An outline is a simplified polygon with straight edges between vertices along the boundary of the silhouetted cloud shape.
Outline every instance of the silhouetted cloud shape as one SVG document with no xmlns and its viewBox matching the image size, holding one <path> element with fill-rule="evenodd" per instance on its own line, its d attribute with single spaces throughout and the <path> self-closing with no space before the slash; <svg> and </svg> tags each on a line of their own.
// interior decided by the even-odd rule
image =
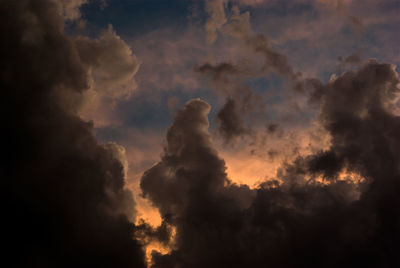
<svg viewBox="0 0 400 268">
<path fill-rule="evenodd" d="M 153 267 L 396 267 L 400 265 L 399 249 L 400 231 L 399 211 L 400 207 L 400 178 L 399 174 L 400 146 L 400 118 L 392 113 L 399 88 L 399 79 L 393 65 L 379 63 L 372 60 L 364 64 L 356 71 L 349 71 L 325 84 L 310 83 L 319 87 L 307 87 L 313 102 L 318 102 L 321 110 L 318 119 L 332 136 L 330 149 L 305 157 L 300 157 L 293 162 L 284 164 L 273 181 L 267 181 L 254 189 L 232 183 L 227 177 L 225 163 L 218 156 L 207 130 L 209 105 L 200 100 L 191 100 L 177 114 L 174 122 L 167 132 L 167 144 L 160 162 L 144 173 L 141 182 L 141 187 L 145 195 L 159 208 L 164 222 L 176 226 L 176 237 L 170 254 L 153 253 Z M 343 178 L 339 177 L 340 172 L 356 174 L 364 179 L 357 181 L 349 175 Z"/>
<path fill-rule="evenodd" d="M 16 267 L 146 267 L 140 238 L 143 244 L 157 241 L 172 248 L 168 254 L 153 251 L 153 268 L 182 267 L 399 267 L 400 212 L 400 117 L 394 113 L 399 92 L 399 78 L 394 66 L 371 60 L 325 83 L 315 79 L 299 81 L 285 57 L 271 50 L 265 37 L 246 33 L 248 16 L 237 13 L 231 32 L 245 38 L 245 42 L 255 53 L 264 55 L 266 67 L 295 82 L 295 90 L 309 96 L 309 103 L 321 109 L 317 119 L 331 136 L 331 143 L 328 149 L 283 164 L 275 179 L 264 182 L 254 189 L 233 183 L 227 176 L 225 161 L 219 157 L 208 131 L 210 105 L 198 99 L 192 100 L 175 113 L 175 119 L 167 134 L 165 147 L 160 161 L 144 173 L 140 185 L 144 195 L 159 209 L 162 217 L 162 226 L 153 227 L 145 223 L 135 226 L 130 220 L 135 209 L 132 193 L 124 188 L 124 149 L 116 144 L 100 145 L 95 138 L 92 123 L 85 122 L 77 114 L 85 92 L 91 87 L 91 70 L 98 72 L 98 79 L 103 82 L 131 80 L 139 65 L 128 48 L 110 28 L 99 39 L 71 38 L 64 33 L 64 19 L 76 19 L 79 15 L 78 8 L 85 0 L 64 1 L 42 0 L 0 1 L 0 32 L 4 41 L 0 45 L 0 78 L 3 137 L 1 168 L 3 180 L 3 228 L 4 262 Z M 231 87 L 230 76 L 246 75 L 238 65 L 228 64 L 212 65 L 197 66 L 197 71 L 206 73 L 221 85 L 227 84 L 225 95 L 227 102 L 217 115 L 228 140 L 244 132 L 241 116 L 255 98 L 249 87 Z M 210 23 L 211 43 L 224 22 L 224 1 L 218 1 L 219 11 Z M 277 125 L 268 125 L 267 132 L 277 132 Z M 114 57 L 125 58 L 127 62 L 115 61 Z M 111 60 L 103 54 L 114 55 Z M 117 72 L 111 66 L 120 66 Z"/>
<path fill-rule="evenodd" d="M 218 112 L 216 116 L 217 123 L 219 124 L 218 131 L 226 144 L 232 143 L 237 137 L 250 134 L 251 132 L 251 127 L 245 124 L 244 117 L 249 115 L 249 113 L 262 110 L 264 107 L 263 101 L 260 95 L 252 91 L 250 87 L 244 83 L 244 79 L 249 73 L 245 66 L 235 65 L 231 63 L 222 63 L 215 65 L 206 63 L 202 65 L 197 65 L 193 68 L 195 72 L 209 77 L 213 84 L 215 90 L 224 97 L 226 98 L 225 103 Z"/>
<path fill-rule="evenodd" d="M 3 140 L 1 168 L 2 174 L 3 226 L 4 262 L 14 267 L 144 267 L 144 254 L 138 241 L 134 238 L 135 226 L 129 221 L 125 212 L 135 210 L 132 194 L 124 188 L 124 168 L 119 158 L 120 148 L 112 143 L 102 147 L 95 139 L 92 124 L 81 120 L 76 114 L 76 109 L 68 97 L 79 101 L 81 96 L 89 87 L 89 66 L 82 61 L 75 41 L 64 33 L 64 20 L 61 2 L 49 0 L 28 0 L 0 1 L 0 31 L 2 38 L 0 50 L 0 86 L 2 90 L 1 104 Z"/>
<path fill-rule="evenodd" d="M 217 114 L 216 117 L 220 124 L 219 130 L 225 141 L 229 142 L 235 137 L 248 133 L 244 125 L 244 123 L 237 110 L 236 104 L 233 99 L 228 98 L 225 104 Z"/>
</svg>

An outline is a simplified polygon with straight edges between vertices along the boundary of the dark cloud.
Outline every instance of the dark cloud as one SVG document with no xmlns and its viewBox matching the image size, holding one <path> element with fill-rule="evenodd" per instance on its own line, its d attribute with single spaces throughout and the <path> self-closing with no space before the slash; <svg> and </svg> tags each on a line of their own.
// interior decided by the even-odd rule
<svg viewBox="0 0 400 268">
<path fill-rule="evenodd" d="M 65 35 L 61 2 L 49 0 L 27 0 L 9 1 L 0 1 L 0 30 L 3 41 L 0 46 L 0 86 L 2 90 L 1 106 L 3 137 L 1 169 L 2 173 L 3 226 L 4 262 L 14 267 L 144 267 L 144 255 L 140 245 L 134 237 L 135 227 L 128 219 L 126 213 L 134 213 L 134 202 L 131 193 L 124 188 L 124 168 L 120 158 L 121 148 L 112 143 L 102 146 L 96 141 L 92 124 L 81 120 L 76 114 L 75 101 L 80 102 L 82 95 L 90 86 L 90 67 L 83 61 L 74 39 Z M 74 1 L 74 3 L 83 3 L 86 1 Z"/>
<path fill-rule="evenodd" d="M 169 225 L 166 221 L 162 222 L 160 226 L 156 227 L 154 227 L 143 221 L 141 221 L 138 225 L 136 229 L 136 234 L 140 239 L 142 243 L 150 243 L 154 241 L 160 242 L 164 245 L 168 246 L 171 242 L 172 236 L 172 232 L 171 225 Z"/>
<path fill-rule="evenodd" d="M 400 118 L 392 113 L 399 89 L 399 78 L 392 65 L 369 61 L 358 70 L 345 73 L 318 88 L 319 98 L 312 101 L 319 102 L 321 111 L 318 119 L 332 137 L 331 146 L 325 151 L 296 159 L 293 163 L 284 163 L 274 180 L 266 181 L 255 189 L 234 184 L 227 178 L 225 165 L 213 147 L 208 128 L 207 114 L 210 108 L 207 104 L 199 100 L 191 100 L 178 113 L 167 134 L 167 143 L 161 161 L 145 173 L 141 182 L 142 191 L 160 210 L 163 221 L 176 227 L 176 237 L 170 254 L 153 253 L 153 267 L 396 267 L 400 265 L 400 259 L 398 255 L 400 236 L 400 222 L 398 212 L 400 208 L 400 178 L 399 174 L 400 150 Z M 355 174 L 363 179 L 358 181 L 350 174 Z M 348 175 L 340 177 L 345 170 Z"/>
<path fill-rule="evenodd" d="M 392 114 L 399 89 L 399 79 L 393 65 L 387 64 L 380 64 L 372 59 L 362 66 L 359 71 L 348 71 L 338 78 L 328 83 L 323 93 L 320 120 L 332 136 L 332 151 L 337 159 L 344 159 L 349 167 L 357 169 L 363 176 L 377 180 L 382 180 L 389 177 L 396 177 L 398 172 L 397 164 L 399 155 L 396 148 L 400 145 L 395 137 L 399 130 L 399 117 Z"/>
<path fill-rule="evenodd" d="M 197 65 L 194 67 L 194 71 L 198 73 L 210 76 L 213 81 L 217 83 L 229 83 L 233 76 L 239 75 L 241 73 L 237 66 L 231 63 L 227 63 L 225 62 L 215 65 L 215 66 L 209 63 L 206 63 L 202 65 Z"/>
<path fill-rule="evenodd" d="M 220 133 L 223 137 L 226 142 L 230 142 L 234 138 L 248 133 L 248 131 L 244 125 L 243 119 L 239 116 L 236 105 L 234 100 L 228 98 L 225 104 L 217 114 L 216 118 L 220 123 L 219 129 Z"/>
<path fill-rule="evenodd" d="M 245 79 L 250 73 L 245 66 L 236 65 L 231 63 L 222 63 L 214 65 L 208 63 L 204 63 L 206 64 L 194 66 L 194 71 L 209 78 L 212 83 L 214 90 L 225 98 L 225 103 L 218 112 L 216 116 L 217 123 L 219 123 L 218 130 L 226 144 L 230 143 L 238 137 L 251 134 L 251 127 L 245 122 L 245 118 L 253 113 L 260 113 L 263 111 L 264 105 L 262 96 L 253 92 L 250 87 L 245 84 Z"/>
<path fill-rule="evenodd" d="M 231 182 L 227 176 L 225 162 L 218 155 L 208 131 L 210 105 L 200 100 L 191 100 L 180 110 L 176 111 L 174 123 L 168 130 L 165 147 L 160 161 L 144 173 L 140 183 L 143 194 L 161 211 L 162 225 L 155 228 L 143 223 L 136 226 L 132 223 L 135 206 L 131 193 L 124 188 L 125 167 L 122 148 L 115 144 L 100 145 L 95 138 L 93 124 L 84 121 L 76 114 L 84 95 L 91 86 L 92 71 L 96 71 L 103 82 L 129 80 L 137 67 L 134 61 L 114 62 L 115 58 L 132 55 L 111 29 L 98 39 L 68 37 L 64 32 L 64 17 L 75 19 L 77 13 L 67 15 L 61 2 L 49 0 L 0 1 L 0 32 L 4 41 L 0 45 L 0 86 L 2 90 L 1 107 L 3 134 L 1 170 L 3 179 L 4 262 L 16 267 L 145 267 L 144 254 L 137 239 L 142 239 L 144 244 L 158 241 L 172 248 L 168 254 L 153 252 L 153 267 L 399 267 L 400 217 L 400 170 L 400 118 L 393 114 L 399 91 L 399 79 L 393 65 L 370 61 L 325 83 L 312 78 L 295 85 L 299 92 L 309 96 L 309 102 L 321 109 L 317 120 L 331 136 L 331 143 L 328 149 L 282 165 L 274 180 L 266 181 L 254 189 Z M 234 77 L 245 75 L 241 66 L 225 64 L 215 66 L 208 64 L 197 68 L 217 80 L 227 101 L 217 116 L 228 139 L 244 133 L 243 116 L 248 115 L 259 98 L 246 86 Z M 251 35 L 244 39 L 254 51 L 265 56 L 265 67 L 292 79 L 296 77 L 285 57 L 270 50 L 265 38 Z M 224 22 L 224 9 L 215 18 L 214 33 Z M 247 26 L 240 23 L 227 31 L 242 35 Z M 84 0 L 71 1 L 74 12 Z M 277 128 L 270 124 L 266 129 L 274 134 Z M 119 72 L 110 67 L 121 62 Z M 363 179 L 356 181 L 352 173 Z M 271 159 L 276 152 L 269 151 Z"/>
<path fill-rule="evenodd" d="M 271 123 L 267 125 L 267 132 L 271 134 L 276 132 L 278 130 L 279 126 L 278 124 Z"/>
<path fill-rule="evenodd" d="M 218 246 L 218 238 L 212 235 L 218 233 L 217 227 L 215 220 L 223 227 L 227 227 L 226 234 L 221 233 L 221 242 L 230 243 L 223 238 L 228 239 L 232 231 L 240 226 L 230 226 L 230 223 L 241 220 L 239 212 L 250 204 L 252 194 L 247 186 L 238 186 L 230 183 L 226 176 L 224 161 L 219 158 L 212 144 L 211 137 L 208 133 L 208 122 L 207 115 L 210 108 L 208 104 L 200 100 L 192 100 L 186 104 L 184 108 L 177 113 L 174 123 L 169 129 L 167 135 L 167 142 L 162 161 L 146 172 L 142 178 L 141 185 L 144 195 L 149 198 L 159 209 L 164 221 L 177 227 L 177 234 L 176 241 L 179 251 L 174 253 L 170 256 L 163 256 L 155 255 L 156 267 L 172 267 L 179 265 L 195 267 L 212 265 L 215 257 L 222 252 L 213 252 L 213 248 Z M 186 255 L 185 260 L 181 260 L 177 263 L 170 263 L 173 258 L 181 259 L 181 254 Z M 231 253 L 228 249 L 221 258 L 228 258 Z M 202 264 L 196 261 L 203 254 Z M 224 186 L 228 184 L 229 188 Z"/>
</svg>

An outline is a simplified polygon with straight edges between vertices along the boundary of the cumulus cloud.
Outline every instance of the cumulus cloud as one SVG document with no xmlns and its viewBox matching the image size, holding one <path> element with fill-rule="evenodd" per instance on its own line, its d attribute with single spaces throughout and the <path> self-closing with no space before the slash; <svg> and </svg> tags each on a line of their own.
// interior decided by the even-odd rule
<svg viewBox="0 0 400 268">
<path fill-rule="evenodd" d="M 108 94 L 113 98 L 129 97 L 131 92 L 135 87 L 133 77 L 138 70 L 140 63 L 129 47 L 116 33 L 110 24 L 107 30 L 103 31 L 97 39 L 93 39 L 83 36 L 77 37 L 75 41 L 78 51 L 83 63 L 87 65 L 94 77 L 95 86 L 98 91 L 108 90 Z"/>
<path fill-rule="evenodd" d="M 145 253 L 142 248 L 156 242 L 170 250 L 164 251 L 157 248 L 152 253 L 152 267 L 368 267 L 399 267 L 400 261 L 398 255 L 400 235 L 399 212 L 400 117 L 395 114 L 399 92 L 399 78 L 394 66 L 371 60 L 362 64 L 360 58 L 354 55 L 342 59 L 343 64 L 353 64 L 354 69 L 333 77 L 326 83 L 313 79 L 301 80 L 284 55 L 274 50 L 265 36 L 251 32 L 248 13 L 241 13 L 235 7 L 229 14 L 225 14 L 226 1 L 207 2 L 210 13 L 207 29 L 210 43 L 215 42 L 216 34 L 242 41 L 246 52 L 261 58 L 261 65 L 243 60 L 215 64 L 207 61 L 195 67 L 195 71 L 208 77 L 226 103 L 215 115 L 220 124 L 220 134 L 228 141 L 252 133 L 245 119 L 266 106 L 262 98 L 245 85 L 246 79 L 263 76 L 273 72 L 293 82 L 295 94 L 301 94 L 305 100 L 304 106 L 319 110 L 316 121 L 330 137 L 330 141 L 318 150 L 312 150 L 306 155 L 295 154 L 278 168 L 276 174 L 252 187 L 235 183 L 228 175 L 230 168 L 218 152 L 208 129 L 210 105 L 199 99 L 193 99 L 177 110 L 178 100 L 170 98 L 169 105 L 175 119 L 168 131 L 161 159 L 142 175 L 140 185 L 143 194 L 160 212 L 162 223 L 157 227 L 139 220 L 135 225 L 137 213 L 132 194 L 125 186 L 129 162 L 124 148 L 116 143 L 99 144 L 95 137 L 93 123 L 85 121 L 79 116 L 91 93 L 95 94 L 99 108 L 129 96 L 135 88 L 134 77 L 140 64 L 128 46 L 110 26 L 96 38 L 80 36 L 70 37 L 64 33 L 64 21 L 79 18 L 79 6 L 87 1 L 18 0 L 0 6 L 0 31 L 5 41 L 0 44 L 0 86 L 3 90 L 1 105 L 4 140 L 2 161 L 4 218 L 6 232 L 3 237 L 6 259 L 17 267 L 145 267 Z M 139 176 L 141 167 L 150 166 L 156 154 L 155 149 L 147 155 L 139 150 L 130 153 L 142 162 L 135 169 L 135 176 Z M 263 126 L 270 143 L 287 135 L 278 124 L 269 123 Z M 143 141 L 133 134 L 136 145 L 146 140 L 156 148 L 157 137 L 144 134 Z M 263 153 L 272 161 L 278 154 L 274 149 Z M 174 59 L 152 54 L 156 60 L 162 58 L 174 65 Z M 172 44 L 169 50 L 179 54 L 179 47 Z M 249 164 L 243 161 L 243 170 L 254 168 Z M 260 1 L 241 1 L 247 4 L 254 4 Z M 192 79 L 183 81 L 192 85 Z"/>
<path fill-rule="evenodd" d="M 129 99 L 137 86 L 134 77 L 140 67 L 140 62 L 132 52 L 131 48 L 116 33 L 110 24 L 107 30 L 104 30 L 97 39 L 92 39 L 85 36 L 79 36 L 74 39 L 80 57 L 82 62 L 89 71 L 91 78 L 91 88 L 85 94 L 84 101 L 79 109 L 81 115 L 94 121 L 97 126 L 114 125 L 117 121 L 112 112 L 115 105 L 118 101 Z"/>
<path fill-rule="evenodd" d="M 95 138 L 92 124 L 84 121 L 77 115 L 70 98 L 82 102 L 82 96 L 90 87 L 91 80 L 90 65 L 99 70 L 101 79 L 108 80 L 109 76 L 102 74 L 109 71 L 100 65 L 114 62 L 102 55 L 98 50 L 116 47 L 121 48 L 121 41 L 110 31 L 103 38 L 111 42 L 103 48 L 96 40 L 85 39 L 88 43 L 92 42 L 95 49 L 85 58 L 82 54 L 82 44 L 64 33 L 64 18 L 59 11 L 65 3 L 51 0 L 19 0 L 0 4 L 0 32 L 7 41 L 1 43 L 0 84 L 3 93 L 1 111 L 6 117 L 3 121 L 5 146 L 3 146 L 2 169 L 4 194 L 2 198 L 5 205 L 3 212 L 6 233 L 4 237 L 6 261 L 17 267 L 111 267 L 144 267 L 144 254 L 139 243 L 134 237 L 135 227 L 126 214 L 132 218 L 135 205 L 130 192 L 125 189 L 123 149 L 115 144 L 101 146 Z M 72 1 L 74 8 L 85 1 Z"/>
<path fill-rule="evenodd" d="M 400 226 L 397 220 L 400 201 L 397 193 L 400 189 L 398 164 L 400 160 L 398 136 L 400 129 L 400 118 L 391 112 L 399 91 L 399 77 L 393 65 L 379 63 L 373 60 L 365 63 L 357 70 L 346 72 L 327 83 L 322 84 L 317 97 L 311 102 L 318 102 L 320 109 L 318 120 L 332 137 L 331 145 L 324 150 L 298 158 L 281 166 L 274 179 L 266 181 L 254 189 L 232 183 L 226 174 L 226 166 L 214 148 L 210 135 L 207 130 L 209 105 L 200 100 L 191 100 L 177 113 L 174 122 L 167 132 L 167 143 L 160 162 L 146 172 L 142 177 L 141 186 L 144 193 L 160 211 L 164 222 L 176 227 L 176 235 L 170 253 L 153 253 L 153 267 L 294 267 L 305 266 L 310 267 L 399 266 L 400 260 L 397 254 Z"/>
</svg>

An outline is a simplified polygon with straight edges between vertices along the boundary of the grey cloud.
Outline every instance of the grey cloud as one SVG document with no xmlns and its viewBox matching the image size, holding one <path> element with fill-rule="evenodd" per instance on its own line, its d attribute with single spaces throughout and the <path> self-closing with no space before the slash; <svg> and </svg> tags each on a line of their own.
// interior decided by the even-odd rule
<svg viewBox="0 0 400 268">
<path fill-rule="evenodd" d="M 231 142 L 233 138 L 248 133 L 248 131 L 244 125 L 244 123 L 237 110 L 237 106 L 234 100 L 228 98 L 224 105 L 216 115 L 216 119 L 220 122 L 220 126 L 219 130 L 224 139 L 227 143 Z"/>
<path fill-rule="evenodd" d="M 229 83 L 232 78 L 232 76 L 239 75 L 241 72 L 239 68 L 233 64 L 231 63 L 224 63 L 226 62 L 215 65 L 213 65 L 209 63 L 206 63 L 202 65 L 197 65 L 194 67 L 194 71 L 203 74 L 211 76 L 212 80 L 217 83 Z"/>
<path fill-rule="evenodd" d="M 253 53 L 262 55 L 264 59 L 263 65 L 260 71 L 265 74 L 269 73 L 271 71 L 290 79 L 294 79 L 300 75 L 300 74 L 295 73 L 286 56 L 278 52 L 271 47 L 266 36 L 262 34 L 254 33 L 251 28 L 250 21 L 250 14 L 248 11 L 241 13 L 238 7 L 234 6 L 232 9 L 232 13 L 227 22 L 223 27 L 223 33 L 228 36 L 232 36 L 241 42 Z"/>
<path fill-rule="evenodd" d="M 93 120 L 96 126 L 104 126 L 116 124 L 116 120 L 111 112 L 118 101 L 129 99 L 137 87 L 134 77 L 139 69 L 140 62 L 132 52 L 131 48 L 116 34 L 111 25 L 105 30 L 96 39 L 92 39 L 85 36 L 79 36 L 74 39 L 75 45 L 83 64 L 88 71 L 90 76 L 91 87 L 90 90 L 86 91 L 80 105 L 77 109 L 84 118 Z M 78 101 L 74 100 L 75 104 Z"/>
<path fill-rule="evenodd" d="M 205 62 L 205 64 L 195 66 L 194 71 L 205 76 L 210 78 L 214 89 L 226 99 L 225 103 L 216 116 L 216 120 L 219 125 L 218 130 L 227 145 L 238 137 L 251 134 L 251 128 L 245 123 L 244 118 L 253 112 L 258 112 L 263 109 L 262 97 L 252 92 L 251 88 L 244 83 L 244 79 L 247 75 L 247 71 L 243 70 L 243 66 L 239 66 L 229 63 L 223 63 L 214 65 Z"/>
<path fill-rule="evenodd" d="M 398 164 L 400 160 L 398 139 L 400 128 L 400 118 L 391 113 L 399 88 L 399 78 L 392 65 L 369 61 L 355 71 L 347 72 L 318 88 L 320 114 L 318 119 L 333 138 L 331 146 L 325 151 L 299 158 L 293 162 L 284 164 L 276 176 L 276 180 L 268 181 L 253 189 L 231 183 L 226 175 L 224 162 L 213 148 L 208 131 L 207 113 L 210 107 L 202 101 L 192 100 L 178 113 L 167 134 L 167 143 L 161 161 L 146 172 L 142 178 L 141 185 L 143 192 L 159 209 L 164 221 L 176 227 L 176 239 L 171 252 L 167 254 L 153 253 L 153 267 L 379 267 L 397 267 L 400 263 L 397 253 L 400 230 L 398 218 L 400 203 L 398 195 L 400 189 Z M 360 175 L 364 180 L 356 181 L 349 176 L 339 178 L 339 173 L 344 171 Z M 316 180 L 321 175 L 323 183 Z"/>
<path fill-rule="evenodd" d="M 356 52 L 357 53 L 353 53 L 345 57 L 340 57 L 338 58 L 339 62 L 339 68 L 341 69 L 346 67 L 347 66 L 356 66 L 361 64 L 362 63 L 362 59 L 361 54 Z"/>
<path fill-rule="evenodd" d="M 108 95 L 113 98 L 119 98 L 129 96 L 135 85 L 133 79 L 134 76 L 138 70 L 140 63 L 129 47 L 115 32 L 111 25 L 109 28 L 101 33 L 98 39 L 93 39 L 83 36 L 77 37 L 75 41 L 82 62 L 90 68 L 93 74 L 95 82 L 95 87 L 99 91 L 109 90 Z"/>
<path fill-rule="evenodd" d="M 272 72 L 277 74 L 287 79 L 294 84 L 299 84 L 301 74 L 294 71 L 286 56 L 274 50 L 270 45 L 267 39 L 264 35 L 254 33 L 251 29 L 249 11 L 241 13 L 238 7 L 234 6 L 231 10 L 231 13 L 226 22 L 221 27 L 221 32 L 225 37 L 229 36 L 234 38 L 248 50 L 252 56 L 257 56 L 261 55 L 263 62 L 260 67 L 256 60 L 250 58 L 241 60 L 235 63 L 229 62 L 224 62 L 217 64 L 211 64 L 207 62 L 200 65 L 195 66 L 194 71 L 205 76 L 209 77 L 214 89 L 224 97 L 226 98 L 226 103 L 218 113 L 217 120 L 220 124 L 219 131 L 227 144 L 231 142 L 234 138 L 252 133 L 250 126 L 245 126 L 245 117 L 251 113 L 255 113 L 259 115 L 265 112 L 265 98 L 259 94 L 254 93 L 246 83 L 246 79 L 267 76 Z M 208 8 L 206 11 L 211 12 Z"/>
<path fill-rule="evenodd" d="M 62 0 L 60 1 L 62 9 L 62 14 L 66 19 L 73 20 L 79 19 L 81 16 L 80 9 L 81 5 L 89 3 L 88 2 L 88 0 Z"/>
<path fill-rule="evenodd" d="M 60 12 L 63 3 L 50 0 L 20 0 L 16 1 L 0 1 L 0 32 L 5 41 L 0 44 L 0 86 L 3 92 L 0 111 L 4 115 L 2 161 L 3 191 L 2 200 L 5 205 L 3 212 L 5 255 L 4 261 L 15 267 L 144 267 L 144 255 L 139 242 L 134 238 L 135 227 L 125 214 L 134 212 L 132 194 L 124 188 L 124 169 L 119 147 L 112 145 L 102 146 L 95 140 L 93 125 L 80 119 L 72 108 L 64 103 L 71 102 L 66 98 L 73 95 L 77 102 L 90 87 L 90 75 L 87 63 L 82 57 L 74 39 L 64 34 L 64 18 Z"/>
<path fill-rule="evenodd" d="M 227 20 L 225 14 L 225 7 L 229 1 L 225 0 L 206 0 L 205 3 L 205 8 L 207 13 L 209 14 L 209 18 L 207 20 L 205 25 L 206 31 L 207 42 L 209 43 L 213 43 L 216 41 L 217 37 L 217 33 L 221 30 L 222 26 L 226 23 Z"/>
</svg>

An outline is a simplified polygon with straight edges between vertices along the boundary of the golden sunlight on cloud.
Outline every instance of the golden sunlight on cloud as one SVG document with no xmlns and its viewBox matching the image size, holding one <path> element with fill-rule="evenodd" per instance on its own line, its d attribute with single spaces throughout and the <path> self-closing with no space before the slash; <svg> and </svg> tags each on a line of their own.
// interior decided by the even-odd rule
<svg viewBox="0 0 400 268">
<path fill-rule="evenodd" d="M 359 174 L 345 170 L 340 173 L 336 179 L 338 181 L 349 181 L 353 183 L 358 184 L 365 183 L 366 181 L 366 179 Z M 320 183 L 324 184 L 328 184 L 331 183 L 320 176 L 316 178 L 315 177 L 314 181 Z"/>
<path fill-rule="evenodd" d="M 162 224 L 162 219 L 158 209 L 154 207 L 148 199 L 144 198 L 141 194 L 140 184 L 140 180 L 142 172 L 132 175 L 131 182 L 127 186 L 132 192 L 136 193 L 135 197 L 136 205 L 136 220 L 135 224 L 140 224 L 141 220 L 148 224 L 154 228 L 158 227 Z"/>
<path fill-rule="evenodd" d="M 165 246 L 158 242 L 152 242 L 146 246 L 145 253 L 146 257 L 146 261 L 150 267 L 152 263 L 152 256 L 151 256 L 153 251 L 156 251 L 164 255 L 169 253 L 171 250 L 169 247 Z"/>
<path fill-rule="evenodd" d="M 141 220 L 142 220 L 149 224 L 153 227 L 157 227 L 161 225 L 162 219 L 158 209 L 154 208 L 147 199 L 138 196 L 136 197 L 137 207 L 137 217 L 136 224 L 139 224 Z"/>
<path fill-rule="evenodd" d="M 170 244 L 166 245 L 156 241 L 153 241 L 146 245 L 145 253 L 146 257 L 146 262 L 147 262 L 149 266 L 147 267 L 151 267 L 152 263 L 152 252 L 155 251 L 164 255 L 169 253 L 171 252 L 176 235 L 176 228 L 172 227 L 171 236 L 172 245 Z"/>
<path fill-rule="evenodd" d="M 240 184 L 245 184 L 251 187 L 256 187 L 262 182 L 271 179 L 276 179 L 276 175 L 279 168 L 285 163 L 290 162 L 301 156 L 306 156 L 328 148 L 330 144 L 330 137 L 327 133 L 323 131 L 319 125 L 314 124 L 309 128 L 294 128 L 278 130 L 275 134 L 264 135 L 262 130 L 256 130 L 261 138 L 254 140 L 252 147 L 245 143 L 233 148 L 228 148 L 217 141 L 218 150 L 221 158 L 225 160 L 227 170 L 226 170 L 228 177 L 234 182 Z"/>
<path fill-rule="evenodd" d="M 267 179 L 272 178 L 275 174 L 280 165 L 279 161 L 270 161 L 261 158 L 257 156 L 249 156 L 244 154 L 240 155 L 231 155 L 225 152 L 220 155 L 226 161 L 227 173 L 228 177 L 234 182 L 240 184 L 245 184 L 251 187 L 255 187 L 261 182 Z"/>
</svg>

